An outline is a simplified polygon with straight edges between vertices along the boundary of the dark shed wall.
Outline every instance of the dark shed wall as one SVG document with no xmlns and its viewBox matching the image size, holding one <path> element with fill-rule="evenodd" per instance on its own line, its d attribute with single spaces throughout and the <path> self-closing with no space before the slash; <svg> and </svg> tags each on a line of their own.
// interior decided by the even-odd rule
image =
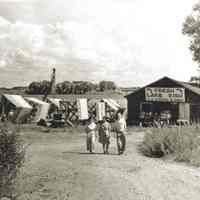
<svg viewBox="0 0 200 200">
<path fill-rule="evenodd" d="M 141 102 L 145 102 L 145 88 L 148 87 L 178 87 L 183 88 L 183 86 L 172 80 L 166 77 L 162 79 L 149 85 L 127 96 L 128 104 L 128 121 L 129 123 L 134 121 L 135 122 L 137 123 L 139 119 L 140 111 L 140 104 Z M 186 103 L 190 103 L 190 107 L 192 107 L 194 105 L 199 105 L 200 108 L 200 95 L 197 94 L 186 88 L 185 89 L 185 97 L 186 97 L 185 101 Z M 191 116 L 193 116 L 192 109 L 191 111 Z M 193 111 L 195 109 L 194 107 Z"/>
<path fill-rule="evenodd" d="M 192 92 L 193 91 L 186 90 L 186 99 L 187 101 L 190 105 L 190 120 L 193 124 L 193 122 L 198 123 L 200 122 L 200 95 L 197 94 Z"/>
<path fill-rule="evenodd" d="M 200 104 L 200 95 L 197 94 L 187 89 L 185 89 L 186 102 L 193 104 Z"/>
<path fill-rule="evenodd" d="M 129 123 L 136 122 L 139 120 L 140 110 L 140 103 L 144 101 L 145 101 L 144 89 L 141 90 L 127 97 L 128 103 L 128 121 Z"/>
<path fill-rule="evenodd" d="M 145 101 L 145 88 L 148 87 L 181 87 L 181 86 L 172 81 L 166 77 L 147 86 L 143 88 L 142 88 L 134 93 L 131 94 L 127 96 L 128 104 L 128 121 L 129 123 L 136 122 L 136 124 L 139 120 L 140 110 L 140 103 Z"/>
</svg>

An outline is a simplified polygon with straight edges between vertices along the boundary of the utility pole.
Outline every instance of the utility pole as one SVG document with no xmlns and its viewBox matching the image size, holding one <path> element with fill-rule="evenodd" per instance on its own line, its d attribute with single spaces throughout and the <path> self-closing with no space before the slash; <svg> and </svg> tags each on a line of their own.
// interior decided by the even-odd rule
<svg viewBox="0 0 200 200">
<path fill-rule="evenodd" d="M 54 67 L 53 70 L 51 79 L 50 83 L 51 87 L 50 91 L 51 89 L 50 94 L 55 94 L 56 92 L 56 70 Z"/>
<path fill-rule="evenodd" d="M 43 100 L 44 102 L 47 98 L 49 94 L 55 94 L 56 92 L 56 70 L 54 67 L 52 73 L 49 87 L 46 92 L 43 98 Z"/>
</svg>

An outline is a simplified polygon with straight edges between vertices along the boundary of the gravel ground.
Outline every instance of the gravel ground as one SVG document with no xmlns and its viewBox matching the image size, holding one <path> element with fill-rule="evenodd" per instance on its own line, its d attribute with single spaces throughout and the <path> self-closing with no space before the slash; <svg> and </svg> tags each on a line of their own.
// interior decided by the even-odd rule
<svg viewBox="0 0 200 200">
<path fill-rule="evenodd" d="M 200 173 L 199 169 L 179 163 L 174 162 L 169 159 L 162 159 L 148 158 L 140 154 L 137 150 L 137 146 L 142 140 L 144 132 L 133 132 L 127 136 L 127 149 L 124 155 L 117 155 L 116 143 L 115 138 L 112 138 L 110 152 L 109 156 L 102 154 L 102 149 L 100 144 L 96 144 L 96 154 L 88 154 L 85 150 L 85 138 L 83 134 L 74 135 L 69 137 L 66 133 L 57 133 L 53 135 L 50 133 L 42 133 L 46 136 L 36 135 L 25 138 L 33 141 L 27 152 L 27 156 L 25 164 L 20 174 L 18 186 L 20 193 L 19 200 L 34 200 L 38 199 L 59 200 L 120 200 L 198 200 L 200 197 Z"/>
</svg>

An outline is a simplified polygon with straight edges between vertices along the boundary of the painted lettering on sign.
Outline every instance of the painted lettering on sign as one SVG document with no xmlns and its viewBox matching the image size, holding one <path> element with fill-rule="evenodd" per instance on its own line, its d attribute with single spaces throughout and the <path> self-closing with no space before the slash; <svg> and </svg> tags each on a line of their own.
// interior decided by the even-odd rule
<svg viewBox="0 0 200 200">
<path fill-rule="evenodd" d="M 169 102 L 185 102 L 185 89 L 183 88 L 170 88 L 152 87 L 148 87 L 146 88 L 145 89 L 145 100 L 148 101 L 152 101 Z"/>
</svg>

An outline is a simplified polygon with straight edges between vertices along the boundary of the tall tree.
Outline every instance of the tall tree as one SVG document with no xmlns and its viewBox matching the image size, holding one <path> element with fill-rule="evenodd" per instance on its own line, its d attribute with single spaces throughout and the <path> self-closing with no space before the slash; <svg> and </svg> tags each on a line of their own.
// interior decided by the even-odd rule
<svg viewBox="0 0 200 200">
<path fill-rule="evenodd" d="M 56 93 L 61 94 L 71 94 L 72 92 L 72 83 L 68 81 L 63 81 L 65 82 L 59 83 L 56 85 Z"/>
<path fill-rule="evenodd" d="M 191 84 L 195 86 L 200 87 L 200 77 L 198 76 L 192 76 L 189 81 L 190 83 Z"/>
<path fill-rule="evenodd" d="M 116 88 L 116 86 L 114 82 L 112 81 L 101 81 L 99 84 L 100 91 L 111 90 L 115 90 Z"/>
<path fill-rule="evenodd" d="M 183 34 L 188 35 L 190 39 L 190 49 L 193 55 L 193 60 L 197 62 L 199 65 L 200 68 L 200 2 L 193 7 L 193 9 L 192 14 L 187 17 L 183 25 Z"/>
<path fill-rule="evenodd" d="M 26 93 L 31 94 L 45 94 L 47 91 L 49 87 L 50 83 L 49 81 L 45 81 L 45 80 L 41 82 L 34 82 L 30 83 L 26 91 Z"/>
</svg>

